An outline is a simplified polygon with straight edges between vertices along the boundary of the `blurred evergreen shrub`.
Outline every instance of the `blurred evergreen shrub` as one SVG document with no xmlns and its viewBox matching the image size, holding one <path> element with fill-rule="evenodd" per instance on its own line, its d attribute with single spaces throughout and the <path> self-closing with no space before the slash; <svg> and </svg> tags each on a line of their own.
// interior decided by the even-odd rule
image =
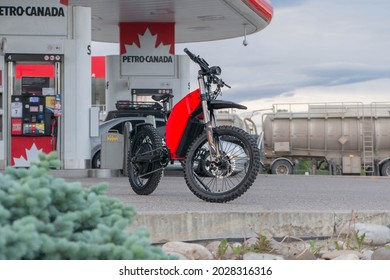
<svg viewBox="0 0 390 280">
<path fill-rule="evenodd" d="M 126 231 L 136 213 L 133 207 L 124 205 L 120 202 L 109 197 L 105 194 L 108 186 L 104 183 L 88 188 L 81 187 L 81 183 L 69 183 L 61 178 L 54 178 L 48 169 L 59 167 L 58 155 L 54 152 L 48 155 L 40 154 L 40 162 L 32 164 L 29 169 L 7 167 L 4 175 L 0 174 L 0 259 L 78 259 L 128 259 L 139 259 L 143 260 L 154 259 L 169 259 L 160 247 L 151 246 L 148 233 L 145 229 L 140 228 L 131 233 Z"/>
</svg>

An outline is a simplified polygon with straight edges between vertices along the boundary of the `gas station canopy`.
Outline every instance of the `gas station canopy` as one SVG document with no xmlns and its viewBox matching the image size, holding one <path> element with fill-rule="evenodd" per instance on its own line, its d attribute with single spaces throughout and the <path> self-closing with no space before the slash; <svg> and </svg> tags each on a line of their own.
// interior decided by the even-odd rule
<svg viewBox="0 0 390 280">
<path fill-rule="evenodd" d="M 269 0 L 34 0 L 1 0 L 0 13 L 0 103 L 0 169 L 10 166 L 25 167 L 37 160 L 40 152 L 58 151 L 62 169 L 90 169 L 94 160 L 101 160 L 91 149 L 91 138 L 99 138 L 99 107 L 92 107 L 91 82 L 91 41 L 120 43 L 120 54 L 106 56 L 106 71 L 104 91 L 104 106 L 107 111 L 114 110 L 116 100 L 143 100 L 158 90 L 174 93 L 173 104 L 177 102 L 188 92 L 190 83 L 190 62 L 187 56 L 174 54 L 174 43 L 183 43 L 218 40 L 245 36 L 262 30 L 270 23 L 274 11 Z M 47 67 L 49 73 L 41 73 L 42 67 Z"/>
<path fill-rule="evenodd" d="M 119 23 L 124 22 L 175 22 L 175 43 L 184 43 L 217 40 L 238 37 L 251 34 L 259 31 L 266 27 L 271 21 L 273 13 L 273 9 L 269 0 L 108 0 L 69 0 L 68 4 L 74 6 L 84 6 L 91 7 L 92 13 L 92 40 L 104 42 L 119 42 Z"/>
</svg>

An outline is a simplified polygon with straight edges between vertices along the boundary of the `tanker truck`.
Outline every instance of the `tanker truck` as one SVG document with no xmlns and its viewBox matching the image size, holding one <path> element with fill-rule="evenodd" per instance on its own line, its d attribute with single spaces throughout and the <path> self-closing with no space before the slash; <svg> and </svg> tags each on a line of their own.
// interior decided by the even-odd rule
<svg viewBox="0 0 390 280">
<path fill-rule="evenodd" d="M 358 174 L 390 176 L 390 103 L 382 103 L 365 104 L 357 103 L 295 104 L 279 104 L 273 105 L 272 112 L 262 114 L 262 130 L 260 134 L 258 143 L 262 152 L 262 162 L 265 172 L 275 174 L 294 174 L 299 163 L 303 160 L 313 163 L 311 171 L 314 175 L 318 169 L 325 169 L 331 175 Z"/>
</svg>

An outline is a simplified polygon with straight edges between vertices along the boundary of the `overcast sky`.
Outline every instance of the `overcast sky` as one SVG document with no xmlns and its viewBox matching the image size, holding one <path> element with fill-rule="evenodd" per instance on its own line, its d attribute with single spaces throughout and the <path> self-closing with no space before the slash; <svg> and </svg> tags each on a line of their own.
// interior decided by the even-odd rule
<svg viewBox="0 0 390 280">
<path fill-rule="evenodd" d="M 366 103 L 382 101 L 390 102 L 390 0 L 384 0 L 271 0 L 274 7 L 274 16 L 270 25 L 262 31 L 248 36 L 249 45 L 245 47 L 241 44 L 244 38 L 240 38 L 202 43 L 176 44 L 176 54 L 182 54 L 185 47 L 205 58 L 212 64 L 220 65 L 223 71 L 222 78 L 233 87 L 225 92 L 223 98 L 249 105 L 250 110 L 268 108 L 275 103 L 298 102 L 362 102 Z"/>
</svg>

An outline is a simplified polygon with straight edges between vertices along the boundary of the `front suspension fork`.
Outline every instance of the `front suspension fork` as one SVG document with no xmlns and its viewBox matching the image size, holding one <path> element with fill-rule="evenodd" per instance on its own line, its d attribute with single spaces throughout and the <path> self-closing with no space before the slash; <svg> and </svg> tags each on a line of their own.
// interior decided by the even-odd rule
<svg viewBox="0 0 390 280">
<path fill-rule="evenodd" d="M 204 114 L 204 118 L 206 135 L 208 142 L 209 149 L 210 153 L 210 158 L 212 162 L 215 162 L 216 158 L 218 158 L 220 154 L 219 150 L 218 145 L 215 141 L 214 135 L 213 128 L 216 127 L 215 118 L 211 117 L 211 113 L 208 109 L 207 101 L 203 100 L 202 103 L 202 107 Z"/>
</svg>

